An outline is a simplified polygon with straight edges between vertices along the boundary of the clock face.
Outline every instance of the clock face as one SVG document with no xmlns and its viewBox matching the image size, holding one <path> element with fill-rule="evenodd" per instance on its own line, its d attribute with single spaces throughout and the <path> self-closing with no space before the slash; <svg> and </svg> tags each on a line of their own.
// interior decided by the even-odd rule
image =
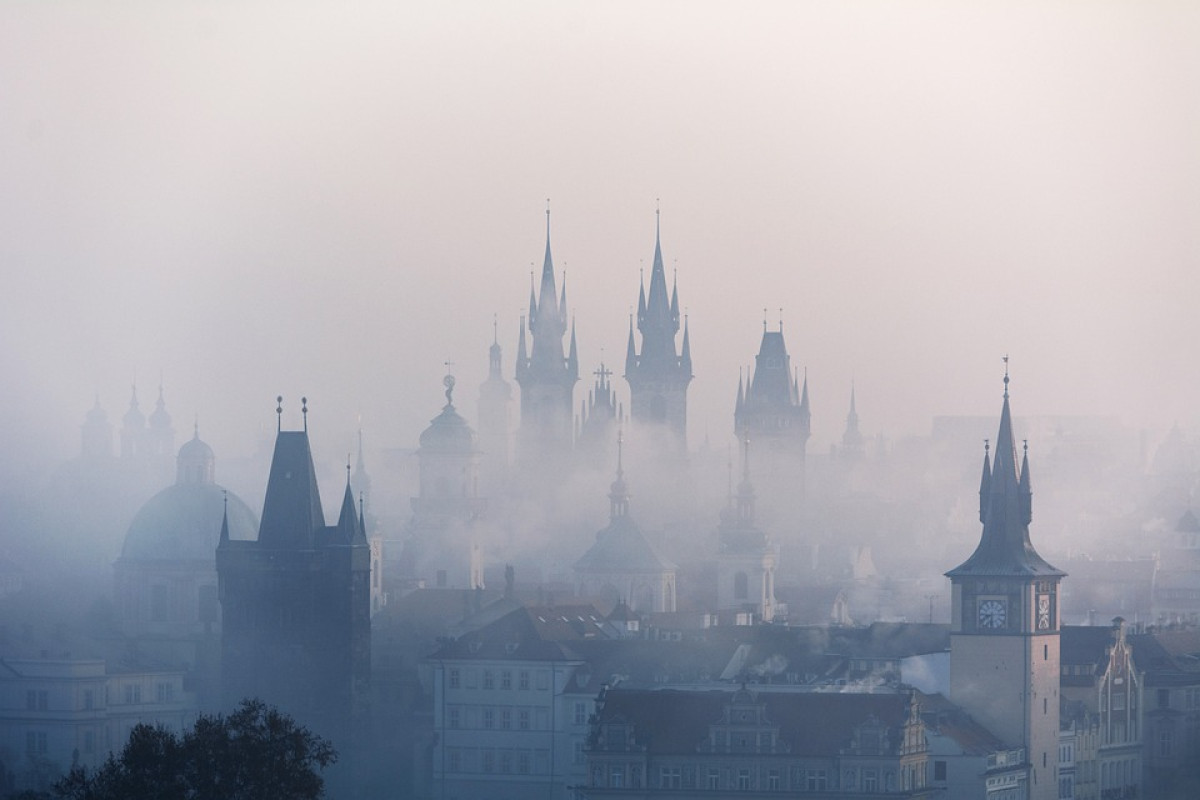
<svg viewBox="0 0 1200 800">
<path fill-rule="evenodd" d="M 1046 630 L 1050 628 L 1050 599 L 1048 595 L 1039 595 L 1037 599 L 1037 606 L 1038 612 L 1037 623 L 1039 629 Z"/>
<path fill-rule="evenodd" d="M 980 602 L 978 609 L 978 623 L 981 628 L 1000 629 L 1006 626 L 1006 605 L 1003 600 L 995 599 L 988 599 Z"/>
</svg>

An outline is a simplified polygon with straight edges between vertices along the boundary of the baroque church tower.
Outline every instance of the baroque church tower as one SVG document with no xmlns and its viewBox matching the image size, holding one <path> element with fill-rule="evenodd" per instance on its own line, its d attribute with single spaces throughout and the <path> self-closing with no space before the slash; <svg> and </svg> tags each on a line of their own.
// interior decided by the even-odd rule
<svg viewBox="0 0 1200 800">
<path fill-rule="evenodd" d="M 743 476 L 735 495 L 732 486 L 732 463 L 730 463 L 730 505 L 722 514 L 718 533 L 719 549 L 717 559 L 718 585 L 718 610 L 723 611 L 752 611 L 761 622 L 772 622 L 775 611 L 774 577 L 777 564 L 777 550 L 768 537 L 755 523 L 755 492 L 750 480 L 749 459 L 749 440 L 745 440 L 743 454 Z"/>
<path fill-rule="evenodd" d="M 521 416 L 518 457 L 527 465 L 546 459 L 558 460 L 570 452 L 573 444 L 573 388 L 578 379 L 578 363 L 575 331 L 572 323 L 569 352 L 564 358 L 563 341 L 568 326 L 565 276 L 561 296 L 557 296 L 550 244 L 550 216 L 547 208 L 547 234 L 540 293 L 536 294 L 531 283 L 527 324 L 532 345 L 527 348 L 526 319 L 522 318 L 516 367 L 516 378 L 521 390 Z"/>
<path fill-rule="evenodd" d="M 1025 748 L 1029 772 L 1027 796 L 1033 800 L 1052 800 L 1057 797 L 1060 644 L 1059 583 L 1066 574 L 1043 560 L 1030 541 L 1031 489 L 1027 447 L 1019 471 L 1008 394 L 1009 379 L 1006 369 L 1004 396 L 995 455 L 990 464 L 986 448 L 980 490 L 980 518 L 983 528 L 979 544 L 969 559 L 947 573 L 952 585 L 950 698 L 1010 746 Z"/>
<path fill-rule="evenodd" d="M 648 296 L 644 283 L 639 289 L 637 329 L 641 336 L 641 353 L 636 350 L 632 318 L 630 324 L 625 371 L 631 394 L 631 416 L 634 423 L 663 425 L 672 435 L 679 452 L 686 452 L 686 391 L 693 377 L 689 335 L 685 318 L 681 351 L 676 351 L 676 337 L 680 328 L 680 312 L 677 285 L 673 286 L 668 298 L 661 247 L 660 228 L 656 210 L 656 241 Z"/>
</svg>

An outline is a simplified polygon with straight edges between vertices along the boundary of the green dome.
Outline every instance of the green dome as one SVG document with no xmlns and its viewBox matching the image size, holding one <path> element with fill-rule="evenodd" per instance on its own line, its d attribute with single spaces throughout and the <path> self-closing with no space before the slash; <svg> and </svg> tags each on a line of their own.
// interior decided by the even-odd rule
<svg viewBox="0 0 1200 800">
<path fill-rule="evenodd" d="M 133 519 L 124 542 L 121 558 L 125 560 L 145 561 L 152 560 L 193 560 L 214 561 L 225 510 L 225 492 L 219 485 L 208 483 L 178 483 L 161 491 L 144 504 Z M 252 540 L 256 538 L 259 525 L 257 517 L 243 501 L 232 493 L 228 493 L 229 538 L 236 540 Z"/>
</svg>

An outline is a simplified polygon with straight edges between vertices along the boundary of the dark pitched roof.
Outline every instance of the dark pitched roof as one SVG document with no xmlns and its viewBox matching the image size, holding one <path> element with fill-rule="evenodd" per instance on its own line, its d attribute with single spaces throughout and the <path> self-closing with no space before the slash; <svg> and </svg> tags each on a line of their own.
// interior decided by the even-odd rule
<svg viewBox="0 0 1200 800">
<path fill-rule="evenodd" d="M 1005 744 L 991 732 L 977 722 L 960 708 L 939 694 L 921 695 L 919 699 L 922 719 L 927 728 L 954 741 L 960 748 L 964 755 L 982 756 L 1005 749 Z"/>
<path fill-rule="evenodd" d="M 572 646 L 589 638 L 607 635 L 603 617 L 592 608 L 589 617 L 574 613 L 570 618 L 552 609 L 521 607 L 513 610 L 481 629 L 469 632 L 442 646 L 431 658 L 436 659 L 451 659 L 573 661 L 581 660 L 579 654 L 573 650 Z M 581 618 L 579 625 L 575 624 L 577 617 Z"/>
<path fill-rule="evenodd" d="M 1179 630 L 1175 631 L 1159 631 L 1128 636 L 1136 665 L 1145 672 L 1147 686 L 1192 685 L 1200 684 L 1200 630 Z"/>
<path fill-rule="evenodd" d="M 315 545 L 318 532 L 324 528 L 325 524 L 307 431 L 280 431 L 277 436 L 264 504 L 258 540 L 263 545 L 274 548 L 312 549 Z"/>
<path fill-rule="evenodd" d="M 893 744 L 909 716 L 909 697 L 897 694 L 750 692 L 751 701 L 764 704 L 766 720 L 778 726 L 780 739 L 791 746 L 791 754 L 803 756 L 836 756 L 851 745 L 855 728 L 873 717 L 891 729 Z M 636 740 L 645 744 L 651 754 L 694 753 L 709 735 L 709 726 L 722 720 L 724 707 L 745 693 L 731 691 L 625 690 L 618 688 L 606 692 L 599 717 L 601 722 L 626 722 L 634 724 Z M 814 725 L 812 720 L 821 720 L 821 725 Z"/>
</svg>

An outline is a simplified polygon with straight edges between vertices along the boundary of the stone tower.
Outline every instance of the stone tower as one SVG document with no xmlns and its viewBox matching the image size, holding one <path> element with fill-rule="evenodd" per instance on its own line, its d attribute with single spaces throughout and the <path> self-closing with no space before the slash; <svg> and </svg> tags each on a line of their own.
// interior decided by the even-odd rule
<svg viewBox="0 0 1200 800">
<path fill-rule="evenodd" d="M 640 286 L 636 325 L 641 337 L 641 352 L 636 350 L 633 322 L 631 318 L 626 358 L 625 377 L 630 387 L 631 418 L 635 425 L 660 425 L 670 433 L 674 448 L 679 452 L 686 452 L 687 388 L 693 377 L 689 335 L 685 318 L 681 350 L 676 350 L 676 340 L 680 327 L 680 314 L 677 284 L 668 298 L 661 247 L 660 229 L 656 213 L 656 241 L 648 295 L 645 285 Z"/>
<path fill-rule="evenodd" d="M 759 452 L 783 452 L 803 461 L 807 442 L 811 433 L 811 415 L 808 396 L 807 375 L 801 387 L 792 371 L 781 325 L 779 331 L 768 331 L 764 320 L 763 335 L 753 372 L 749 375 L 745 385 L 739 380 L 735 411 L 735 432 L 740 440 L 749 437 L 760 445 Z"/>
<path fill-rule="evenodd" d="M 299 431 L 278 430 L 257 541 L 232 540 L 225 525 L 216 551 L 222 619 L 221 654 L 223 693 L 229 708 L 244 697 L 261 697 L 349 749 L 367 713 L 370 672 L 370 550 L 350 485 L 347 464 L 347 483 L 337 523 L 326 526 L 308 437 L 305 404 L 305 428 Z"/>
<path fill-rule="evenodd" d="M 550 243 L 549 210 L 547 210 L 547 234 L 540 293 L 535 293 L 531 280 L 528 319 L 522 318 L 516 367 L 516 378 L 521 390 L 521 415 L 518 457 L 526 466 L 551 465 L 563 462 L 573 447 L 573 388 L 578 379 L 578 363 L 575 331 L 572 323 L 568 355 L 564 356 L 563 341 L 568 325 L 565 277 L 561 294 L 557 297 Z M 527 348 L 527 338 L 532 341 Z"/>
<path fill-rule="evenodd" d="M 994 459 L 989 462 L 986 449 L 980 489 L 980 518 L 983 528 L 979 544 L 969 559 L 947 573 L 952 585 L 950 698 L 1011 747 L 1024 747 L 1030 769 L 1028 785 L 1031 800 L 1057 798 L 1060 645 L 1059 626 L 1059 583 L 1066 574 L 1047 563 L 1036 551 L 1030 541 L 1031 489 L 1027 448 L 1018 471 L 1008 392 L 1009 379 L 1006 371 L 1004 397 Z"/>
</svg>

